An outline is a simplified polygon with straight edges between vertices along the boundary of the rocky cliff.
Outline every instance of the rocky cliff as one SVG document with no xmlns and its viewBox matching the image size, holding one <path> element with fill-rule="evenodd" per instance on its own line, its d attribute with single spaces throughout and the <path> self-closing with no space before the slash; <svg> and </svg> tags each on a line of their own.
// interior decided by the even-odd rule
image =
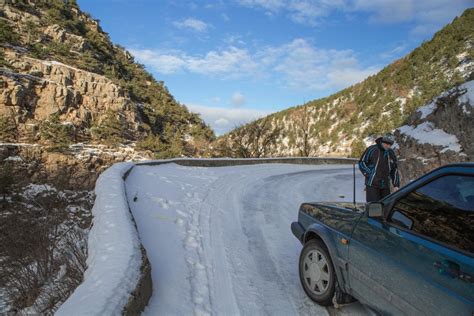
<svg viewBox="0 0 474 316">
<path fill-rule="evenodd" d="M 83 142 L 98 143 L 141 143 L 141 147 L 159 153 L 172 149 L 181 154 L 189 154 L 190 147 L 198 141 L 207 141 L 213 137 L 213 133 L 196 114 L 191 113 L 174 99 L 162 82 L 158 82 L 121 47 L 111 43 L 107 34 L 102 31 L 97 21 L 80 11 L 75 1 L 4 1 L 0 20 L 1 58 L 0 83 L 1 89 L 0 110 L 3 120 L 8 120 L 14 128 L 8 136 L 14 141 L 46 144 L 56 143 L 60 140 L 51 136 L 45 130 L 52 127 L 62 132 L 65 143 Z"/>
<path fill-rule="evenodd" d="M 78 69 L 56 61 L 41 60 L 29 57 L 23 49 L 6 47 L 5 58 L 14 70 L 5 69 L 0 71 L 3 87 L 0 99 L 0 115 L 11 118 L 17 125 L 16 140 L 25 142 L 48 141 L 48 139 L 44 139 L 39 132 L 42 124 L 57 115 L 60 123 L 71 127 L 70 140 L 90 140 L 93 136 L 92 127 L 99 126 L 107 117 L 108 113 L 120 113 L 121 123 L 125 125 L 126 132 L 124 136 L 129 140 L 137 140 L 142 136 L 139 127 L 140 122 L 136 105 L 125 90 L 104 76 Z"/>
<path fill-rule="evenodd" d="M 195 114 L 188 111 L 186 107 L 175 100 L 161 81 L 156 81 L 125 49 L 112 43 L 97 21 L 81 11 L 75 1 L 54 0 L 50 1 L 6 0 L 1 2 L 0 19 L 0 143 L 4 147 L 1 151 L 2 155 L 11 154 L 31 163 L 42 167 L 22 169 L 33 180 L 55 181 L 56 177 L 66 171 L 68 175 L 82 175 L 72 178 L 67 187 L 91 188 L 98 172 L 115 161 L 126 159 L 201 155 L 207 144 L 214 136 L 212 130 Z M 86 175 L 90 175 L 87 181 L 77 181 Z M 87 158 L 91 153 L 91 147 L 94 153 L 91 159 Z"/>
<path fill-rule="evenodd" d="M 408 182 L 435 168 L 445 164 L 466 161 L 474 161 L 474 82 L 472 80 L 448 90 L 417 110 L 408 120 L 407 124 L 395 130 L 397 153 L 401 157 L 400 166 L 403 183 Z"/>
</svg>

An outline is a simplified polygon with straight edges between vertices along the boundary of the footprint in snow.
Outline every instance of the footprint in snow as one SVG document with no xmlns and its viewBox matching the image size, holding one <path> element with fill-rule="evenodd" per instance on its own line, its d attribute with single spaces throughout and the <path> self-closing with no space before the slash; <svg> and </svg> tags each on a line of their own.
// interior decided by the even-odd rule
<svg viewBox="0 0 474 316">
<path fill-rule="evenodd" d="M 184 218 L 187 218 L 188 216 L 188 214 L 178 209 L 177 208 L 176 212 L 178 215 Z"/>
</svg>

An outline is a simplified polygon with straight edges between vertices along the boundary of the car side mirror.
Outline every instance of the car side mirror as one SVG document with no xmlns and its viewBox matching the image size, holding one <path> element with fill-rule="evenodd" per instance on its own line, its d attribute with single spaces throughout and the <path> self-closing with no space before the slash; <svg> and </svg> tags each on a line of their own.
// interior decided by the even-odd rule
<svg viewBox="0 0 474 316">
<path fill-rule="evenodd" d="M 383 203 L 379 202 L 370 202 L 366 204 L 366 211 L 368 215 L 368 217 L 382 217 L 383 215 Z"/>
</svg>

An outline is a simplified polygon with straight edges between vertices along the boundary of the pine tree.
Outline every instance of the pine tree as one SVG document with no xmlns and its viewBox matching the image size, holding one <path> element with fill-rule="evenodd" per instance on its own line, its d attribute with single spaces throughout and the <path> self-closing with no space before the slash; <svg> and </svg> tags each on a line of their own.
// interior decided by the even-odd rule
<svg viewBox="0 0 474 316">
<path fill-rule="evenodd" d="M 74 129 L 72 125 L 61 122 L 59 112 L 54 114 L 50 115 L 49 119 L 43 122 L 40 127 L 40 135 L 41 139 L 50 145 L 50 150 L 62 150 L 72 143 L 74 139 Z"/>
<path fill-rule="evenodd" d="M 8 195 L 11 191 L 14 184 L 14 181 L 12 168 L 9 162 L 7 162 L 0 165 L 0 195 L 2 195 L 2 200 L 5 200 L 6 195 Z"/>
<path fill-rule="evenodd" d="M 91 132 L 94 139 L 98 141 L 101 141 L 108 145 L 113 145 L 124 142 L 125 127 L 120 115 L 118 112 L 112 110 L 108 110 L 103 120 L 91 129 Z"/>
<path fill-rule="evenodd" d="M 4 116 L 0 117 L 0 142 L 15 142 L 16 140 L 17 132 L 15 120 L 10 116 Z"/>
</svg>

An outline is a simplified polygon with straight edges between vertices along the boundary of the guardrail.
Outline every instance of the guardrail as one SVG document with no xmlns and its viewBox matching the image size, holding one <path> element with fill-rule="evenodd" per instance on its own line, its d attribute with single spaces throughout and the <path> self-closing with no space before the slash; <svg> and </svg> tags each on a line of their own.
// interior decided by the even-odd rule
<svg viewBox="0 0 474 316">
<path fill-rule="evenodd" d="M 96 183 L 96 198 L 93 210 L 93 225 L 89 234 L 89 256 L 87 261 L 88 267 L 85 273 L 84 281 L 60 307 L 56 313 L 65 315 L 76 314 L 99 315 L 122 313 L 128 315 L 135 315 L 144 310 L 152 294 L 152 287 L 151 268 L 145 250 L 141 244 L 135 222 L 129 206 L 126 191 L 125 181 L 135 167 L 160 165 L 170 163 L 174 163 L 185 166 L 202 167 L 218 167 L 274 163 L 318 165 L 323 164 L 355 164 L 358 160 L 350 158 L 311 158 L 302 157 L 292 158 L 283 158 L 238 159 L 218 158 L 205 159 L 191 158 L 181 158 L 130 163 L 120 163 L 112 166 L 102 173 Z M 125 245 L 121 244 L 123 235 L 127 236 L 130 240 Z"/>
<path fill-rule="evenodd" d="M 137 166 L 142 165 L 158 165 L 168 163 L 174 163 L 185 166 L 206 167 L 221 167 L 226 166 L 249 165 L 255 164 L 276 163 L 299 164 L 354 164 L 359 160 L 352 158 L 329 158 L 307 157 L 284 157 L 282 158 L 210 158 L 206 159 L 200 158 L 180 158 L 161 160 L 157 160 L 141 162 L 136 163 Z"/>
</svg>

